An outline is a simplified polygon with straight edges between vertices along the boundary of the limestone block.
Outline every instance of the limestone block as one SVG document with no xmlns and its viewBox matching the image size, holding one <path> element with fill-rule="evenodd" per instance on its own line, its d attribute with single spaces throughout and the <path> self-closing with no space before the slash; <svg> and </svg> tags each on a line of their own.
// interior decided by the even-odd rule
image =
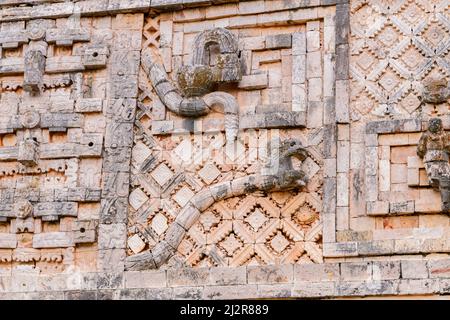
<svg viewBox="0 0 450 320">
<path fill-rule="evenodd" d="M 292 45 L 292 35 L 290 34 L 278 34 L 276 35 L 266 36 L 265 40 L 265 44 L 267 49 L 275 49 L 290 48 Z"/>
<path fill-rule="evenodd" d="M 373 261 L 372 266 L 372 277 L 374 281 L 387 280 L 392 280 L 399 279 L 401 274 L 401 265 L 400 261 Z"/>
<path fill-rule="evenodd" d="M 431 278 L 450 278 L 450 260 L 448 259 L 433 259 L 428 262 L 430 279 Z"/>
<path fill-rule="evenodd" d="M 167 282 L 168 286 L 173 287 L 185 286 L 194 285 L 208 285 L 209 281 L 209 268 L 199 268 L 195 269 L 189 268 L 183 268 L 181 269 L 171 269 L 167 270 Z"/>
<path fill-rule="evenodd" d="M 409 279 L 422 279 L 427 278 L 429 277 L 429 273 L 426 260 L 405 260 L 401 261 L 401 266 L 402 278 Z"/>
<path fill-rule="evenodd" d="M 256 267 L 248 266 L 247 269 L 247 280 L 249 284 L 262 284 L 285 283 L 291 283 L 293 280 L 293 265 L 284 265 L 280 266 L 254 266 Z"/>
<path fill-rule="evenodd" d="M 436 201 L 436 199 L 424 197 L 426 198 L 420 198 L 414 201 L 414 210 L 415 212 L 424 213 L 438 213 L 442 210 L 440 201 Z"/>
<path fill-rule="evenodd" d="M 174 121 L 168 120 L 154 120 L 153 122 L 152 120 L 152 125 L 151 129 L 152 134 L 157 135 L 163 135 L 172 133 L 174 130 Z"/>
<path fill-rule="evenodd" d="M 104 250 L 100 249 L 98 252 L 98 271 L 118 272 L 122 272 L 124 269 L 125 258 L 126 254 L 125 250 L 121 249 L 110 249 Z"/>
<path fill-rule="evenodd" d="M 350 95 L 349 91 L 350 89 L 348 80 L 337 80 L 336 83 L 336 120 L 341 123 L 348 123 L 349 119 L 349 104 L 350 100 L 349 95 Z"/>
<path fill-rule="evenodd" d="M 238 87 L 241 89 L 248 90 L 252 90 L 263 89 L 268 87 L 268 75 L 267 71 L 262 73 L 250 75 L 242 76 L 242 80 L 238 83 Z"/>
<path fill-rule="evenodd" d="M 101 112 L 103 108 L 103 103 L 101 99 L 91 98 L 86 98 L 82 99 L 77 99 L 76 103 L 75 104 L 75 112 L 83 113 L 96 112 Z"/>
<path fill-rule="evenodd" d="M 105 147 L 127 147 L 132 145 L 133 133 L 132 128 L 133 130 L 133 123 L 122 123 L 112 122 L 107 125 L 105 136 Z"/>
<path fill-rule="evenodd" d="M 260 25 L 264 25 L 283 24 L 290 19 L 290 15 L 288 11 L 279 11 L 281 12 L 267 13 L 258 15 L 258 24 Z"/>
<path fill-rule="evenodd" d="M 164 240 L 155 245 L 155 246 L 151 251 L 152 253 L 154 262 L 157 268 L 161 267 L 174 253 L 176 251 Z"/>
<path fill-rule="evenodd" d="M 295 84 L 301 84 L 305 83 L 306 79 L 306 55 L 293 55 L 292 58 L 292 83 Z"/>
<path fill-rule="evenodd" d="M 73 235 L 67 232 L 50 232 L 46 233 L 35 234 L 33 237 L 33 248 L 59 248 L 70 247 L 74 246 L 74 242 Z"/>
<path fill-rule="evenodd" d="M 358 254 L 358 247 L 356 242 L 343 242 L 341 243 L 324 243 L 323 246 L 323 253 L 324 257 L 330 257 L 351 256 L 357 256 Z"/>
<path fill-rule="evenodd" d="M 111 57 L 112 67 L 111 73 L 115 75 L 120 75 L 126 74 L 133 75 L 137 75 L 139 69 L 140 53 L 139 51 L 121 50 L 112 52 Z"/>
<path fill-rule="evenodd" d="M 11 249 L 13 249 L 17 247 L 17 239 L 15 234 L 0 233 L 0 248 Z"/>
<path fill-rule="evenodd" d="M 81 221 L 83 220 L 79 221 L 76 221 L 72 226 L 73 235 L 75 244 L 76 243 L 92 243 L 96 241 L 96 235 L 97 221 L 93 220 Z"/>
<path fill-rule="evenodd" d="M 335 282 L 326 282 L 300 281 L 295 283 L 292 289 L 292 297 L 320 297 L 335 296 Z"/>
<path fill-rule="evenodd" d="M 198 210 L 202 212 L 211 206 L 215 201 L 209 189 L 205 189 L 194 196 L 190 201 Z"/>
<path fill-rule="evenodd" d="M 128 51 L 131 50 L 135 51 L 141 49 L 142 35 L 140 31 L 124 30 L 113 30 L 114 40 L 111 46 L 116 50 L 120 50 L 120 51 L 124 50 Z M 110 51 L 113 52 L 113 50 Z"/>
<path fill-rule="evenodd" d="M 381 160 L 378 162 L 379 168 L 379 190 L 382 191 L 388 191 L 390 190 L 391 180 L 391 170 L 390 161 L 388 160 Z"/>
<path fill-rule="evenodd" d="M 56 43 L 57 46 L 71 46 L 75 42 L 86 41 L 90 41 L 90 34 L 89 30 L 85 29 L 77 29 L 63 28 L 59 29 L 57 28 L 55 29 L 50 29 L 46 31 L 46 41 L 49 43 Z"/>
<path fill-rule="evenodd" d="M 131 157 L 131 147 L 119 147 L 115 148 L 103 148 L 103 165 L 104 171 L 113 172 L 111 171 L 121 172 L 125 172 L 129 170 L 129 165 Z"/>
<path fill-rule="evenodd" d="M 414 211 L 415 203 L 412 199 L 411 201 L 406 201 L 390 203 L 390 205 L 389 212 L 392 213 L 398 214 L 413 213 Z"/>
<path fill-rule="evenodd" d="M 40 124 L 41 128 L 81 128 L 84 119 L 82 115 L 78 114 L 54 113 L 49 113 L 41 115 Z"/>
<path fill-rule="evenodd" d="M 219 267 L 211 268 L 209 274 L 209 280 L 211 285 L 232 285 L 247 284 L 247 272 L 246 267 L 242 266 L 240 267 Z"/>
<path fill-rule="evenodd" d="M 306 86 L 303 84 L 293 84 L 292 87 L 292 111 L 302 112 L 306 112 L 308 103 L 308 99 Z"/>
<path fill-rule="evenodd" d="M 123 172 L 107 172 L 102 174 L 102 196 L 110 198 L 119 197 L 127 197 L 129 189 L 129 173 Z"/>
<path fill-rule="evenodd" d="M 117 76 L 113 77 L 111 84 L 110 82 L 111 90 L 111 96 L 116 99 L 121 98 L 136 98 L 138 93 L 138 84 L 136 75 L 131 75 L 125 74 L 127 75 Z"/>
<path fill-rule="evenodd" d="M 308 52 L 306 56 L 306 75 L 307 79 L 318 78 L 322 77 L 323 75 L 322 62 L 322 54 L 319 50 L 318 52 Z"/>
<path fill-rule="evenodd" d="M 39 92 L 43 80 L 44 70 L 46 62 L 45 63 L 46 58 L 47 44 L 43 42 L 44 44 L 42 50 L 28 49 L 25 54 L 24 61 L 24 78 L 23 87 L 25 91 L 30 92 Z"/>
<path fill-rule="evenodd" d="M 214 185 L 210 187 L 210 190 L 211 194 L 216 202 L 224 199 L 231 195 L 231 182 L 227 181 L 228 182 L 219 183 Z"/>
<path fill-rule="evenodd" d="M 111 224 L 99 224 L 99 236 L 98 243 L 99 249 L 125 249 L 126 245 L 126 235 L 127 231 L 126 228 L 126 224 L 118 223 Z"/>
<path fill-rule="evenodd" d="M 4 75 L 17 74 L 23 73 L 25 68 L 24 59 L 22 58 L 12 57 L 8 57 L 10 58 L 5 58 L 0 61 L 0 74 Z"/>
<path fill-rule="evenodd" d="M 138 272 L 134 271 L 126 272 L 124 276 L 125 278 L 125 286 L 128 288 L 151 288 L 166 287 L 166 271 L 154 270 L 156 271 L 150 271 Z"/>
<path fill-rule="evenodd" d="M 185 186 L 178 190 L 173 197 L 174 200 L 182 207 L 184 207 L 194 195 L 194 192 L 189 188 Z"/>
<path fill-rule="evenodd" d="M 27 139 L 25 140 L 20 142 L 19 144 L 17 160 L 24 165 L 28 167 L 35 166 L 38 162 L 38 143 L 32 139 Z"/>
<path fill-rule="evenodd" d="M 139 188 L 137 188 L 131 192 L 129 198 L 129 202 L 132 207 L 136 210 L 137 210 L 148 200 L 148 196 Z"/>
<path fill-rule="evenodd" d="M 46 58 L 45 71 L 48 73 L 57 73 L 74 72 L 83 71 L 85 68 L 82 62 L 82 56 L 54 56 Z"/>
<path fill-rule="evenodd" d="M 388 201 L 370 201 L 368 202 L 367 203 L 367 214 L 370 215 L 384 215 L 389 213 L 389 209 L 390 205 Z"/>
<path fill-rule="evenodd" d="M 399 283 L 399 294 L 430 294 L 439 292 L 439 283 L 438 279 L 405 279 Z"/>
<path fill-rule="evenodd" d="M 372 279 L 372 262 L 356 262 L 354 263 L 349 263 L 341 264 L 341 274 L 342 278 L 348 281 L 368 281 Z"/>
<path fill-rule="evenodd" d="M 337 199 L 336 204 L 339 206 L 348 206 L 349 202 L 349 179 L 346 173 L 338 173 L 337 176 Z"/>
<path fill-rule="evenodd" d="M 26 31 L 24 30 L 12 30 L 10 31 L 2 31 L 0 34 L 0 43 L 3 48 L 17 48 L 19 45 L 27 43 L 29 39 L 28 40 L 28 35 Z"/>
<path fill-rule="evenodd" d="M 258 16 L 254 15 L 249 15 L 251 16 L 234 16 L 229 18 L 229 27 L 252 27 L 258 24 Z"/>
<path fill-rule="evenodd" d="M 197 221 L 201 214 L 201 213 L 193 204 L 189 203 L 188 205 L 183 208 L 177 216 L 176 221 L 176 222 L 186 230 L 189 230 L 192 225 Z"/>
<path fill-rule="evenodd" d="M 53 217 L 64 216 L 70 216 L 77 217 L 77 202 L 39 202 L 34 207 L 33 215 L 36 217 L 42 217 L 43 220 L 50 219 L 50 221 Z"/>
<path fill-rule="evenodd" d="M 128 205 L 127 197 L 115 197 L 111 198 L 103 198 L 101 201 L 101 206 L 100 217 L 101 223 L 107 224 L 114 223 L 125 223 L 127 219 L 128 209 L 127 205 Z"/>
<path fill-rule="evenodd" d="M 108 104 L 104 112 L 107 117 L 114 120 L 118 122 L 133 122 L 135 118 L 136 100 L 137 99 L 124 98 L 120 99 L 112 99 L 108 100 Z"/>
<path fill-rule="evenodd" d="M 151 251 L 147 251 L 135 255 L 129 256 L 126 259 L 125 266 L 125 270 L 134 271 L 144 270 L 151 269 L 155 269 L 156 265 L 152 255 Z"/>
<path fill-rule="evenodd" d="M 304 281 L 308 281 L 312 282 L 319 281 L 335 281 L 339 280 L 340 275 L 339 268 L 339 264 L 302 264 L 294 266 L 294 282 Z"/>
<path fill-rule="evenodd" d="M 106 67 L 107 59 L 108 59 L 109 51 L 108 47 L 96 45 L 97 46 L 90 46 L 86 47 L 82 58 L 82 62 L 83 66 L 87 69 L 95 69 L 99 68 Z"/>
<path fill-rule="evenodd" d="M 33 233 L 35 232 L 35 220 L 31 217 L 29 217 L 25 219 L 17 219 L 11 220 L 11 232 L 14 233 L 24 233 L 28 232 Z"/>
<path fill-rule="evenodd" d="M 175 221 L 175 222 L 171 224 L 167 230 L 165 238 L 165 240 L 172 248 L 176 250 L 177 249 L 179 244 L 185 235 L 186 231 L 186 230 Z"/>
<path fill-rule="evenodd" d="M 136 254 L 140 253 L 145 247 L 146 244 L 145 243 L 138 234 L 136 234 L 128 238 L 127 243 L 128 247 Z"/>
<path fill-rule="evenodd" d="M 240 47 L 244 50 L 261 50 L 265 48 L 265 44 L 266 38 L 262 36 L 256 36 L 252 37 L 239 38 L 239 43 Z"/>
</svg>

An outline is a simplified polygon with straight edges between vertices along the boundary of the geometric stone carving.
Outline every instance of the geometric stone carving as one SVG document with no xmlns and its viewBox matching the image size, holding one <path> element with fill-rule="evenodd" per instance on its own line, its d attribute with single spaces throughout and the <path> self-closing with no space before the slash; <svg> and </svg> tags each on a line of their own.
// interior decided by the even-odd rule
<svg viewBox="0 0 450 320">
<path fill-rule="evenodd" d="M 304 148 L 299 140 L 291 138 L 284 141 L 276 148 L 272 145 L 275 152 L 266 166 L 262 168 L 260 172 L 210 186 L 202 190 L 190 199 L 177 216 L 174 222 L 168 228 L 167 219 L 163 214 L 159 213 L 153 218 L 151 226 L 158 236 L 163 235 L 167 229 L 166 237 L 147 253 L 129 257 L 125 267 L 129 270 L 137 270 L 154 266 L 159 267 L 167 261 L 179 247 L 184 235 L 198 219 L 201 213 L 205 211 L 217 201 L 258 191 L 262 192 L 285 191 L 302 188 L 307 184 L 306 175 L 303 171 L 294 169 L 292 161 L 293 156 L 302 162 L 309 156 L 309 152 Z M 279 254 L 290 244 L 279 231 L 272 241 L 272 245 L 275 251 Z M 209 163 L 199 173 L 206 182 L 212 182 L 217 176 L 217 168 Z M 242 246 L 234 235 L 230 235 L 222 245 L 231 256 L 237 248 Z M 252 226 L 261 224 L 256 220 L 262 220 L 255 216 L 249 220 Z M 170 252 L 162 249 L 167 247 L 172 248 Z M 146 260 L 138 263 L 139 257 Z M 165 184 L 158 181 L 160 185 Z M 149 262 L 154 260 L 155 264 Z"/>
</svg>

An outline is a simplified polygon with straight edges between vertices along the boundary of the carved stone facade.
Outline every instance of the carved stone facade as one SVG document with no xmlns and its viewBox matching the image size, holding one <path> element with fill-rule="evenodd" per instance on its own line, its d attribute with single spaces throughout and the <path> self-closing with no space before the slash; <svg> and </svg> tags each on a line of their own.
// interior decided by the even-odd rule
<svg viewBox="0 0 450 320">
<path fill-rule="evenodd" d="M 450 37 L 450 7 L 447 0 L 219 0 L 3 0 L 0 9 L 0 297 L 71 299 L 86 297 L 101 299 L 240 298 L 306 298 L 358 296 L 448 295 L 450 291 L 450 168 L 449 159 Z"/>
<path fill-rule="evenodd" d="M 139 106 L 136 125 L 135 145 L 133 149 L 129 225 L 129 269 L 165 267 L 167 259 L 170 266 L 230 266 L 322 262 L 321 242 L 322 224 L 319 217 L 321 205 L 323 131 L 324 95 L 332 99 L 332 86 L 324 93 L 322 87 L 324 81 L 333 82 L 333 68 L 334 38 L 324 38 L 320 31 L 326 28 L 333 34 L 335 7 L 312 12 L 310 21 L 286 24 L 279 21 L 285 15 L 298 15 L 301 11 L 291 9 L 269 14 L 255 7 L 253 17 L 262 14 L 266 20 L 263 26 L 243 20 L 225 6 L 225 12 L 212 14 L 208 8 L 188 9 L 180 13 L 165 13 L 156 18 L 148 17 L 144 29 L 151 30 L 144 37 L 158 40 L 144 45 L 141 63 Z M 302 169 L 296 172 L 290 163 L 290 156 L 300 157 Z M 229 30 L 218 26 L 223 16 L 230 21 Z M 270 153 L 280 153 L 276 160 Z"/>
</svg>

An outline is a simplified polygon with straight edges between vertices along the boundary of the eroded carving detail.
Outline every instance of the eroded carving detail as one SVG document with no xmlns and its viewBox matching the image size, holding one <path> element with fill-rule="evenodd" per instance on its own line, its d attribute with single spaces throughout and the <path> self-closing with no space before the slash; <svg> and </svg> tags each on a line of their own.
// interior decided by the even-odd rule
<svg viewBox="0 0 450 320">
<path fill-rule="evenodd" d="M 424 84 L 421 100 L 427 103 L 434 104 L 438 104 L 446 102 L 450 95 L 450 90 L 447 79 L 431 79 Z"/>
<path fill-rule="evenodd" d="M 427 131 L 423 133 L 418 144 L 417 153 L 419 157 L 423 158 L 425 168 L 428 178 L 430 184 L 435 190 L 439 190 L 441 194 L 442 208 L 443 211 L 449 213 L 450 211 L 450 167 L 449 163 L 450 137 L 443 129 L 442 120 L 438 118 L 432 118 L 429 122 Z"/>
</svg>

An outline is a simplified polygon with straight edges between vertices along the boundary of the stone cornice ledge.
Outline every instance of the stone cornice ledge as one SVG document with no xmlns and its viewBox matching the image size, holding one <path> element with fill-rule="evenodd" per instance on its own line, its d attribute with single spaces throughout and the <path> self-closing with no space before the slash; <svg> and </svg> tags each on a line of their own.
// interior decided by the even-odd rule
<svg viewBox="0 0 450 320">
<path fill-rule="evenodd" d="M 450 258 L 422 260 L 414 260 L 410 255 L 407 260 L 391 260 L 291 265 L 196 268 L 189 268 L 117 273 L 78 273 L 72 271 L 68 274 L 34 275 L 27 273 L 16 273 L 0 276 L 0 299 L 243 299 L 266 298 L 317 298 L 418 295 L 450 295 Z"/>
<path fill-rule="evenodd" d="M 44 18 L 56 18 L 67 17 L 73 14 L 79 14 L 83 16 L 102 15 L 131 12 L 143 12 L 151 10 L 160 11 L 177 10 L 200 6 L 205 6 L 215 4 L 223 4 L 227 2 L 236 3 L 240 1 L 234 0 L 86 0 L 82 1 L 52 0 L 8 0 L 0 2 L 0 22 L 14 21 Z M 333 5 L 350 2 L 348 0 L 294 0 L 285 5 L 285 9 L 291 9 Z M 250 1 L 252 0 L 242 0 L 239 2 Z"/>
<path fill-rule="evenodd" d="M 398 255 L 413 254 L 449 253 L 450 253 L 450 238 L 426 239 L 409 239 L 393 239 L 385 240 L 363 241 L 338 242 L 330 243 L 324 243 L 323 248 L 323 254 L 325 258 L 338 258 L 364 256 L 362 257 L 371 256 Z"/>
</svg>

